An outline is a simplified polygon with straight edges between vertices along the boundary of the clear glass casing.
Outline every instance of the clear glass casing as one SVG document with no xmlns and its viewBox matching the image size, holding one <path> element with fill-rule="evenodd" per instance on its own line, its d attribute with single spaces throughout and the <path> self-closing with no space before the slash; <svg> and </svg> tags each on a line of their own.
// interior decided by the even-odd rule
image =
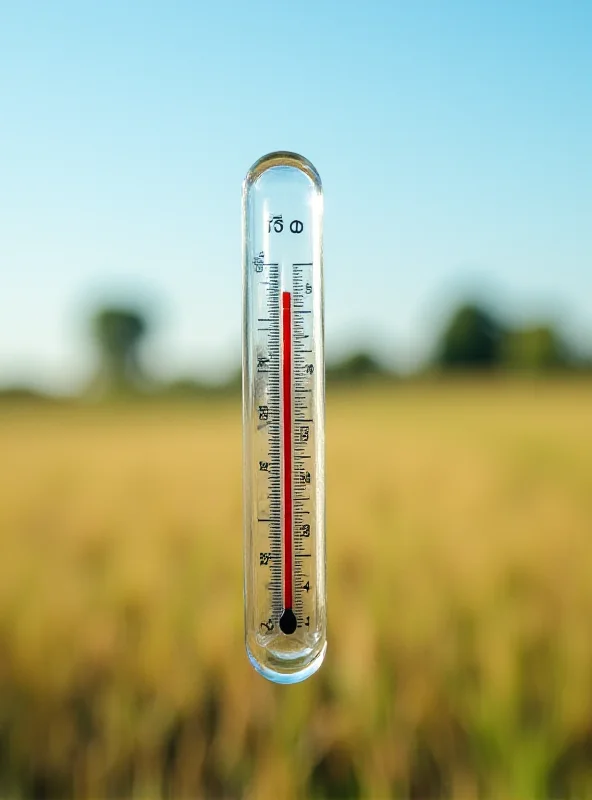
<svg viewBox="0 0 592 800">
<path fill-rule="evenodd" d="M 320 668 L 326 649 L 324 424 L 324 340 L 322 250 L 323 197 L 320 177 L 310 162 L 294 153 L 276 151 L 255 162 L 243 184 L 243 295 L 244 565 L 246 650 L 255 670 L 276 683 L 293 683 L 303 680 Z"/>
</svg>

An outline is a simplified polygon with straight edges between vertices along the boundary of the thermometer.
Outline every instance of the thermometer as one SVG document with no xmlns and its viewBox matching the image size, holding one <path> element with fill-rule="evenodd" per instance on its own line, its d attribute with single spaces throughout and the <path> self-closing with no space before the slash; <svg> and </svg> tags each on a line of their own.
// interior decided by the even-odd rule
<svg viewBox="0 0 592 800">
<path fill-rule="evenodd" d="M 309 677 L 321 666 L 326 648 L 324 408 L 324 347 L 322 237 L 323 195 L 320 177 L 311 162 L 292 152 L 273 152 L 258 160 L 248 172 L 243 185 L 243 408 L 244 506 L 244 580 L 246 652 L 256 671 L 275 683 L 296 683 Z"/>
</svg>

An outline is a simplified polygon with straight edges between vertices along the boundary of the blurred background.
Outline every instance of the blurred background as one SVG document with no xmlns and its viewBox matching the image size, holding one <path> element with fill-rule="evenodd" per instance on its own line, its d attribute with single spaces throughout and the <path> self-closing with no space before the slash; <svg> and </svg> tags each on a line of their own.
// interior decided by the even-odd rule
<svg viewBox="0 0 592 800">
<path fill-rule="evenodd" d="M 585 2 L 398 2 L 157 2 L 23 2 L 0 6 L 0 796 L 9 798 L 114 797 L 297 798 L 592 797 L 592 6 Z M 277 148 L 301 152 L 318 167 L 325 189 L 329 649 L 322 671 L 298 687 L 273 687 L 252 671 L 243 648 L 240 376 L 241 296 L 240 190 L 243 177 L 256 158 Z"/>
</svg>

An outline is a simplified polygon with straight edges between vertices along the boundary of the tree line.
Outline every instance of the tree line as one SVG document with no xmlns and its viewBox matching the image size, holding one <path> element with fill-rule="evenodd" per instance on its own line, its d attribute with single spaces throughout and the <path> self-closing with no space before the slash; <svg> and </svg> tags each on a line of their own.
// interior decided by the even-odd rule
<svg viewBox="0 0 592 800">
<path fill-rule="evenodd" d="M 477 303 L 468 303 L 460 306 L 451 314 L 439 336 L 430 359 L 421 368 L 421 373 L 475 371 L 482 373 L 497 371 L 516 371 L 539 374 L 557 371 L 589 369 L 592 363 L 578 355 L 552 324 L 542 323 L 516 327 L 509 326 L 494 312 Z M 148 320 L 140 311 L 128 308 L 107 308 L 99 311 L 92 320 L 93 333 L 101 354 L 101 369 L 97 381 L 105 390 L 118 392 L 132 388 L 140 389 L 149 383 L 140 366 L 139 349 L 149 329 Z M 327 364 L 327 380 L 328 384 L 353 383 L 370 379 L 385 379 L 397 376 L 369 352 L 357 352 L 336 363 Z M 171 392 L 179 394 L 192 394 L 205 388 L 198 380 L 186 379 L 177 381 L 168 387 Z M 239 376 L 235 376 L 220 389 L 238 388 L 240 384 Z"/>
<path fill-rule="evenodd" d="M 431 356 L 415 374 L 428 374 L 469 372 L 483 374 L 506 371 L 539 374 L 563 371 L 592 371 L 592 358 L 578 355 L 552 324 L 546 323 L 515 327 L 509 326 L 494 312 L 477 303 L 468 303 L 460 306 L 451 314 L 437 339 Z M 90 331 L 99 354 L 99 368 L 86 392 L 99 397 L 114 396 L 151 396 L 192 397 L 202 394 L 239 391 L 240 375 L 238 371 L 224 383 L 213 386 L 193 377 L 183 378 L 164 384 L 149 374 L 142 365 L 140 353 L 151 327 L 148 315 L 140 309 L 127 306 L 109 306 L 97 310 L 90 320 Z M 372 380 L 393 380 L 399 377 L 393 369 L 386 366 L 370 353 L 362 351 L 351 354 L 339 362 L 327 364 L 326 376 L 328 385 L 351 384 Z M 27 389 L 2 391 L 3 395 L 23 398 L 35 394 Z"/>
</svg>

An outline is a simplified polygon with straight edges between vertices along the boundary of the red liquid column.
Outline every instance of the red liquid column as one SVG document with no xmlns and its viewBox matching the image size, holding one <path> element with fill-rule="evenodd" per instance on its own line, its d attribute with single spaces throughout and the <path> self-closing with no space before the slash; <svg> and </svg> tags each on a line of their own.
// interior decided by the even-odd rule
<svg viewBox="0 0 592 800">
<path fill-rule="evenodd" d="M 292 515 L 293 511 L 292 504 L 292 385 L 291 296 L 289 292 L 282 292 L 282 374 L 283 396 L 282 408 L 283 424 L 283 455 L 284 515 L 284 610 L 291 610 L 293 605 L 292 566 Z"/>
</svg>

